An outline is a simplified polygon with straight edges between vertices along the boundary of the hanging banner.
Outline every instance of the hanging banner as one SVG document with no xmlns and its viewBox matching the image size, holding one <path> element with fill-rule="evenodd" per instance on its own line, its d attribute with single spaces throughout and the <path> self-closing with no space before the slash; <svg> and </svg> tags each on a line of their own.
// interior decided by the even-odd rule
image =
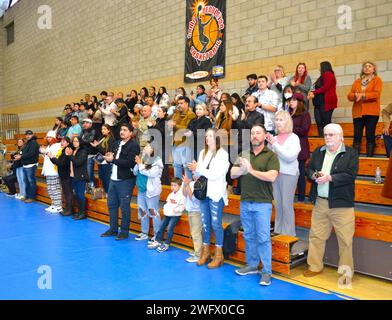
<svg viewBox="0 0 392 320">
<path fill-rule="evenodd" d="M 226 21 L 226 0 L 186 0 L 186 26 L 187 34 L 186 38 L 185 69 L 185 82 L 196 82 L 208 80 L 212 76 L 222 79 L 225 75 L 225 57 Z"/>
</svg>

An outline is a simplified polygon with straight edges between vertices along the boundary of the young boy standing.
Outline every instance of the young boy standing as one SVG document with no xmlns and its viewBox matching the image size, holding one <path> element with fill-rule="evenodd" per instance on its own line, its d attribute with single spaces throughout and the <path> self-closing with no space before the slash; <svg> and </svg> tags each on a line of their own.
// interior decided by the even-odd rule
<svg viewBox="0 0 392 320">
<path fill-rule="evenodd" d="M 155 249 L 159 252 L 163 252 L 167 251 L 171 242 L 174 233 L 174 229 L 180 218 L 185 208 L 185 199 L 182 190 L 181 191 L 182 180 L 178 178 L 173 178 L 171 181 L 171 192 L 168 196 L 166 203 L 163 208 L 164 212 L 164 218 L 162 222 L 161 226 L 155 238 L 155 241 L 149 244 L 148 247 L 150 249 Z M 162 242 L 164 233 L 166 226 L 167 228 L 167 234 L 165 242 Z"/>
</svg>

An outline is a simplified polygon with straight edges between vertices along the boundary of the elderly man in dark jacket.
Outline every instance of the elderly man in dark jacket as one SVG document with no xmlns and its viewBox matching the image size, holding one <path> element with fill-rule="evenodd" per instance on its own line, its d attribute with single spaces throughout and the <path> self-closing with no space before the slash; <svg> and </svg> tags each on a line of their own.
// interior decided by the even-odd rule
<svg viewBox="0 0 392 320">
<path fill-rule="evenodd" d="M 325 244 L 334 228 L 339 244 L 339 267 L 345 270 L 344 281 L 349 285 L 354 271 L 352 248 L 352 244 L 355 228 L 354 200 L 355 196 L 355 181 L 358 170 L 358 156 L 355 150 L 344 145 L 343 138 L 343 131 L 340 125 L 336 124 L 330 124 L 324 127 L 325 146 L 317 148 L 312 154 L 307 172 L 308 178 L 312 180 L 312 184 L 310 198 L 315 204 L 312 214 L 311 228 L 309 238 L 309 248 L 307 261 L 309 268 L 304 273 L 304 277 L 311 277 L 320 274 L 323 270 L 323 260 L 325 249 Z"/>
</svg>

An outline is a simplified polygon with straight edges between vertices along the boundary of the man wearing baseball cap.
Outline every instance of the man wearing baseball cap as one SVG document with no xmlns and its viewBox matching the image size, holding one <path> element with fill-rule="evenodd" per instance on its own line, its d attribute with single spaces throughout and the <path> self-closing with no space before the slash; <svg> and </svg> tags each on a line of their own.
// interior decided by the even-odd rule
<svg viewBox="0 0 392 320">
<path fill-rule="evenodd" d="M 39 151 L 39 145 L 37 142 L 37 137 L 33 135 L 33 133 L 30 129 L 25 132 L 26 139 L 26 143 L 20 154 L 15 156 L 15 161 L 21 160 L 23 167 L 23 172 L 24 178 L 26 185 L 26 198 L 24 201 L 25 203 L 29 203 L 33 202 L 36 196 L 36 170 L 38 165 Z"/>
</svg>

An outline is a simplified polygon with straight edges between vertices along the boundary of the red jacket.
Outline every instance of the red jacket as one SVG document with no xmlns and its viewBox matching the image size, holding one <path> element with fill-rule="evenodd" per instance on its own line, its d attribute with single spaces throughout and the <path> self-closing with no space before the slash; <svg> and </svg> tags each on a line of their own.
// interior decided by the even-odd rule
<svg viewBox="0 0 392 320">
<path fill-rule="evenodd" d="M 312 92 L 316 95 L 317 94 L 324 93 L 324 107 L 325 111 L 329 111 L 334 109 L 338 106 L 337 105 L 338 100 L 336 92 L 336 80 L 335 76 L 332 71 L 328 71 L 323 74 L 322 79 L 322 87 L 318 88 Z"/>
</svg>

